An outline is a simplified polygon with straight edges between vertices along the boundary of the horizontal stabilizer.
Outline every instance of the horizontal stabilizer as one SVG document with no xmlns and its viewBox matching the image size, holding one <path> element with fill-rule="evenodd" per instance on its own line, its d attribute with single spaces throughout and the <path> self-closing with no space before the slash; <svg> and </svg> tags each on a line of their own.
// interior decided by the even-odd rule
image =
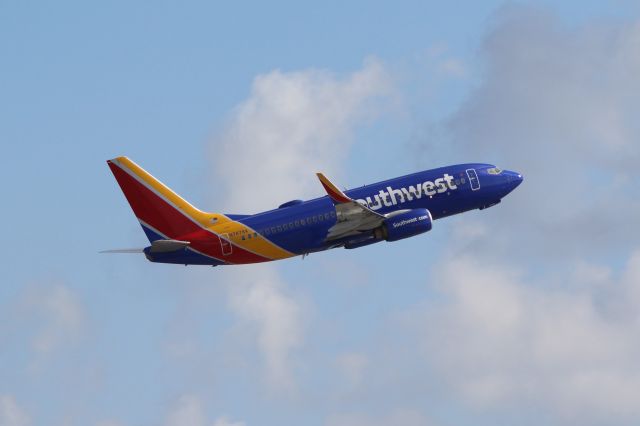
<svg viewBox="0 0 640 426">
<path fill-rule="evenodd" d="M 160 239 L 152 242 L 149 251 L 152 253 L 163 253 L 176 251 L 180 250 L 184 248 L 190 244 L 190 242 L 186 241 L 164 239 Z M 145 249 L 141 248 L 129 248 L 127 249 L 117 249 L 100 251 L 100 253 L 144 253 Z"/>
<path fill-rule="evenodd" d="M 128 249 L 119 249 L 105 250 L 98 252 L 101 253 L 143 253 L 143 248 L 130 248 Z"/>
<path fill-rule="evenodd" d="M 150 252 L 154 253 L 158 253 L 169 252 L 180 250 L 184 248 L 191 243 L 187 241 L 173 240 L 168 240 L 160 239 L 152 242 Z"/>
</svg>

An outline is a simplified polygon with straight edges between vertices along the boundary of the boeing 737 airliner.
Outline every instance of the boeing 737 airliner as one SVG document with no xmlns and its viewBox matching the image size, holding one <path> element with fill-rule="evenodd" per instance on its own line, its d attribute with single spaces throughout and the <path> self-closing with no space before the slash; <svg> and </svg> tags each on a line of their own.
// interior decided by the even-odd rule
<svg viewBox="0 0 640 426">
<path fill-rule="evenodd" d="M 321 173 L 316 173 L 327 195 L 307 201 L 294 200 L 281 204 L 278 208 L 252 215 L 209 213 L 197 209 L 128 158 L 118 157 L 107 162 L 150 242 L 150 246 L 143 249 L 112 250 L 108 252 L 143 252 L 149 261 L 162 263 L 210 265 L 214 266 L 266 262 L 341 247 L 352 249 L 384 241 L 396 241 L 430 231 L 434 220 L 475 209 L 485 209 L 498 203 L 521 183 L 524 178 L 519 173 L 501 169 L 489 164 L 461 164 L 424 171 L 348 190 L 343 192 Z"/>
</svg>

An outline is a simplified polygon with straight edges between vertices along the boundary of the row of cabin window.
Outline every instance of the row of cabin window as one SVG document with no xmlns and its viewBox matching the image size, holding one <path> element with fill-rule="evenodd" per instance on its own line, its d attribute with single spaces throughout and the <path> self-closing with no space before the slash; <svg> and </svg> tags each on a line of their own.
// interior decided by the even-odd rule
<svg viewBox="0 0 640 426">
<path fill-rule="evenodd" d="M 264 235 L 269 235 L 274 234 L 292 229 L 299 228 L 306 225 L 315 224 L 323 221 L 332 219 L 336 217 L 335 210 L 327 213 L 316 215 L 275 226 L 269 228 L 265 228 L 261 233 Z"/>
<path fill-rule="evenodd" d="M 332 212 L 316 215 L 280 225 L 275 226 L 268 228 L 263 229 L 261 232 L 262 235 L 269 235 L 278 233 L 289 229 L 293 229 L 313 223 L 313 224 L 336 217 L 335 211 L 330 211 Z M 455 185 L 465 184 L 466 182 L 464 178 L 456 179 L 454 181 Z M 253 233 L 246 236 L 247 239 L 251 239 L 253 237 L 257 237 L 257 233 Z M 245 236 L 243 235 L 241 240 L 245 240 Z"/>
</svg>

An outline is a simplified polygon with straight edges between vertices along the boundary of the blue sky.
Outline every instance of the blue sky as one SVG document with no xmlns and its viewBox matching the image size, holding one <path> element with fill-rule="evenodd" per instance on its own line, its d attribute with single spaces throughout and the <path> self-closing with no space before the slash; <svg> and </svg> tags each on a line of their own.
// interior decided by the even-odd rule
<svg viewBox="0 0 640 426">
<path fill-rule="evenodd" d="M 0 135 L 5 160 L 1 169 L 4 200 L 3 284 L 0 288 L 0 425 L 320 425 L 637 424 L 640 419 L 640 320 L 640 208 L 639 87 L 640 10 L 634 2 L 425 2 L 301 4 L 297 2 L 244 3 L 179 2 L 88 4 L 84 2 L 30 3 L 0 2 Z M 104 161 L 118 155 L 128 155 L 197 206 L 210 211 L 253 213 L 290 199 L 322 195 L 313 173 L 322 170 L 346 187 L 450 163 L 484 160 L 523 172 L 526 182 L 498 207 L 436 222 L 429 235 L 352 251 L 338 250 L 269 265 L 214 269 L 151 264 L 141 257 L 98 255 L 100 249 L 143 246 L 145 239 Z"/>
</svg>

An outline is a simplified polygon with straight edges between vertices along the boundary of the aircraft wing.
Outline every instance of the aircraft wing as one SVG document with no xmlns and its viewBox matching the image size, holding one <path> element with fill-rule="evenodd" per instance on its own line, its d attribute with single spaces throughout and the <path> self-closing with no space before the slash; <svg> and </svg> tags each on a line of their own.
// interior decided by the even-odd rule
<svg viewBox="0 0 640 426">
<path fill-rule="evenodd" d="M 375 212 L 366 206 L 350 198 L 321 173 L 317 173 L 318 178 L 335 206 L 337 222 L 334 226 L 329 229 L 326 240 L 333 240 L 352 235 L 357 235 L 363 232 L 371 230 L 380 226 L 386 217 Z"/>
</svg>

